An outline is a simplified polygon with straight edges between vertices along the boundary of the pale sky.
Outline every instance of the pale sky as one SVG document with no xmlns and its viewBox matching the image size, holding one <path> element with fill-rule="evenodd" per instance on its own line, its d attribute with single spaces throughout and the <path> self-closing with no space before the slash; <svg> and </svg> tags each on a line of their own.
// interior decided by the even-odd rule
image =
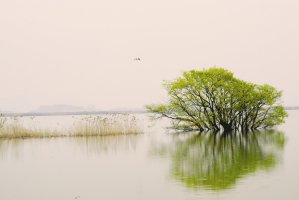
<svg viewBox="0 0 299 200">
<path fill-rule="evenodd" d="M 268 83 L 283 91 L 283 100 L 285 105 L 299 105 L 299 0 L 293 0 L 146 0 L 6 0 L 1 0 L 0 8 L 0 110 L 21 111 L 29 111 L 35 109 L 41 105 L 64 104 L 83 106 L 93 105 L 100 109 L 121 108 L 141 108 L 146 104 L 163 102 L 166 98 L 166 94 L 162 86 L 163 80 L 170 80 L 180 75 L 182 71 L 192 69 L 201 69 L 216 65 L 233 71 L 238 78 L 257 83 Z M 141 61 L 134 61 L 134 57 L 140 57 Z"/>
</svg>

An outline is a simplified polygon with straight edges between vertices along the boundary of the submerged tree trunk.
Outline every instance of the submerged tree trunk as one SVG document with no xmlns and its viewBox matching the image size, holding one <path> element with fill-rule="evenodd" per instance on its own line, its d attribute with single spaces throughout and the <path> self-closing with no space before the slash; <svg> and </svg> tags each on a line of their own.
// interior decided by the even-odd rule
<svg viewBox="0 0 299 200">
<path fill-rule="evenodd" d="M 224 132 L 223 130 L 224 133 L 228 133 L 233 131 L 233 128 L 231 124 L 224 122 L 222 122 L 220 123 L 223 128 Z"/>
</svg>

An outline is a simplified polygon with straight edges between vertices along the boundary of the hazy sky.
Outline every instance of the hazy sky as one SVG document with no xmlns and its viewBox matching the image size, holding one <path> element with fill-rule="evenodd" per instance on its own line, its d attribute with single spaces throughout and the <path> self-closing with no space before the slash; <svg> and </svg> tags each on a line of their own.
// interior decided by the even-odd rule
<svg viewBox="0 0 299 200">
<path fill-rule="evenodd" d="M 29 111 L 41 105 L 55 104 L 94 105 L 99 109 L 122 108 L 139 108 L 146 104 L 164 101 L 166 95 L 161 85 L 164 80 L 172 79 L 185 70 L 206 68 L 214 65 L 224 67 L 235 72 L 236 76 L 251 82 L 271 84 L 284 91 L 284 105 L 299 105 L 299 0 L 293 0 L 146 0 L 12 0 L 6 1 L 2 0 L 0 6 L 0 110 Z M 141 57 L 141 62 L 132 61 L 136 57 Z"/>
</svg>

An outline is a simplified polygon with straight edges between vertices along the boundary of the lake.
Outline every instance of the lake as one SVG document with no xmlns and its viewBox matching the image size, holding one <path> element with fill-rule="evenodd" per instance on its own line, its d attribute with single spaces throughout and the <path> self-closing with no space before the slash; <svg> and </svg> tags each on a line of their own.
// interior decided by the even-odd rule
<svg viewBox="0 0 299 200">
<path fill-rule="evenodd" d="M 295 200 L 299 199 L 299 135 L 297 129 L 299 121 L 299 111 L 289 111 L 289 116 L 285 124 L 277 128 L 277 130 L 232 136 L 190 133 L 176 134 L 165 128 L 168 124 L 168 120 L 152 121 L 144 114 L 137 114 L 138 122 L 144 131 L 144 134 L 116 136 L 35 139 L 0 139 L 0 199 L 7 200 L 64 200 L 79 199 L 94 200 L 105 199 L 109 200 L 124 199 L 136 200 L 145 199 L 177 200 L 210 199 L 232 200 L 247 199 Z M 28 127 L 68 131 L 81 116 L 42 116 L 40 117 L 23 117 L 19 119 L 23 125 Z"/>
</svg>

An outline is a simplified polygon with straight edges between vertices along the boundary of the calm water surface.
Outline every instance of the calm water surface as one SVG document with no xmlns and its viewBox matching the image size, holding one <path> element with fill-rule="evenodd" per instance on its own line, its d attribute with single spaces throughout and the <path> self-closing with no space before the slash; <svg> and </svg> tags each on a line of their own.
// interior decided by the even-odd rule
<svg viewBox="0 0 299 200">
<path fill-rule="evenodd" d="M 299 135 L 297 129 L 299 122 L 299 111 L 290 111 L 288 121 L 276 131 L 271 131 L 245 135 L 229 136 L 190 133 L 186 134 L 170 134 L 164 129 L 165 121 L 152 123 L 143 115 L 138 116 L 145 133 L 140 135 L 115 136 L 80 138 L 60 138 L 50 139 L 0 140 L 0 200 L 53 200 L 84 199 L 88 200 L 109 199 L 126 199 L 135 200 L 146 199 L 150 200 L 155 199 L 189 200 L 196 199 L 251 199 L 280 199 L 295 200 L 299 199 Z M 56 117 L 47 117 L 25 118 L 21 119 L 25 126 L 40 128 L 50 128 L 67 131 L 79 117 L 66 116 Z"/>
</svg>

